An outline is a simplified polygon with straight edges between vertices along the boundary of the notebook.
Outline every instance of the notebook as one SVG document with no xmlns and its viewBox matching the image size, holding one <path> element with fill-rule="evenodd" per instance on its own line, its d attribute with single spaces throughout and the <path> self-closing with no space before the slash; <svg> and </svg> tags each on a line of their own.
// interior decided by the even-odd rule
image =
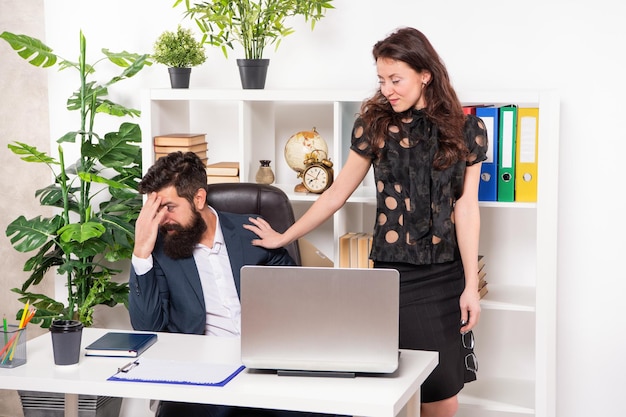
<svg viewBox="0 0 626 417">
<path fill-rule="evenodd" d="M 126 357 L 137 357 L 157 341 L 157 334 L 151 333 L 135 333 L 113 332 L 108 332 L 92 343 L 85 348 L 85 356 L 103 356 Z"/>
<path fill-rule="evenodd" d="M 399 275 L 396 270 L 374 269 L 299 267 L 277 266 L 244 266 L 241 271 L 241 361 L 247 367 L 253 369 L 266 369 L 282 372 L 369 373 L 392 373 L 398 368 L 399 286 Z"/>
</svg>

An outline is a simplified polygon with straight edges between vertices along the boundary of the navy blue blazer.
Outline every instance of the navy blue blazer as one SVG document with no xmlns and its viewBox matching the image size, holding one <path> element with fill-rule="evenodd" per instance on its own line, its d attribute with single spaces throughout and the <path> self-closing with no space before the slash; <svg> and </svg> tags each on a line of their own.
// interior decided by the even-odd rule
<svg viewBox="0 0 626 417">
<path fill-rule="evenodd" d="M 129 282 L 129 311 L 131 323 L 134 329 L 145 331 L 164 331 L 193 334 L 204 334 L 206 323 L 206 308 L 199 274 L 193 257 L 177 260 L 172 259 L 163 253 L 163 237 L 159 236 L 152 254 L 154 266 L 149 272 L 143 275 L 137 275 L 132 267 Z M 251 215 L 242 215 L 222 212 L 218 212 L 219 219 L 229 256 L 237 292 L 240 296 L 240 268 L 245 265 L 294 265 L 293 261 L 284 248 L 270 250 L 252 245 L 251 240 L 257 238 L 255 234 L 243 228 L 243 224 L 249 223 L 248 219 Z"/>
</svg>

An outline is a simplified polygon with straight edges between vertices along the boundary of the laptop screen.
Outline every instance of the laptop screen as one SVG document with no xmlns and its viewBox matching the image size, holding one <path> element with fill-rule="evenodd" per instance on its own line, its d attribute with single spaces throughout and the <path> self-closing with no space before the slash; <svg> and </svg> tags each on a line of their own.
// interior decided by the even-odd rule
<svg viewBox="0 0 626 417">
<path fill-rule="evenodd" d="M 396 270 L 295 267 L 279 266 L 244 266 L 241 271 L 241 352 L 243 364 L 249 368 L 283 370 L 342 372 L 393 373 L 398 365 L 398 334 L 399 276 Z"/>
</svg>

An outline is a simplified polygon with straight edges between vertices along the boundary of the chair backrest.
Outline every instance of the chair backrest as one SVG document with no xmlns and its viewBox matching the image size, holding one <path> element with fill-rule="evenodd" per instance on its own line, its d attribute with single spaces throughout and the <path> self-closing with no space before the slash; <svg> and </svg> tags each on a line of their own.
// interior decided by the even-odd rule
<svg viewBox="0 0 626 417">
<path fill-rule="evenodd" d="M 207 190 L 207 203 L 218 211 L 222 211 L 240 214 L 254 214 L 259 215 L 269 222 L 273 229 L 282 233 L 295 222 L 293 208 L 286 194 L 278 188 L 270 185 L 251 183 L 220 183 L 216 184 L 209 184 Z M 301 266 L 301 258 L 297 240 L 285 247 L 296 264 Z"/>
</svg>

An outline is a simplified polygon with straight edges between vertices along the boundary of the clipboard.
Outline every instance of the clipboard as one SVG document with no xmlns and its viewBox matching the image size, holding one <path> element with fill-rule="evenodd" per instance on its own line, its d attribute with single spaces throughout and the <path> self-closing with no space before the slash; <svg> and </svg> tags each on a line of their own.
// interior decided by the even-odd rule
<svg viewBox="0 0 626 417">
<path fill-rule="evenodd" d="M 141 358 L 129 363 L 118 369 L 116 373 L 107 379 L 109 381 L 119 381 L 153 383 L 207 386 L 224 386 L 242 371 L 246 368 L 240 364 L 229 364 L 207 363 L 190 362 L 171 360 L 164 360 L 145 358 Z"/>
</svg>

